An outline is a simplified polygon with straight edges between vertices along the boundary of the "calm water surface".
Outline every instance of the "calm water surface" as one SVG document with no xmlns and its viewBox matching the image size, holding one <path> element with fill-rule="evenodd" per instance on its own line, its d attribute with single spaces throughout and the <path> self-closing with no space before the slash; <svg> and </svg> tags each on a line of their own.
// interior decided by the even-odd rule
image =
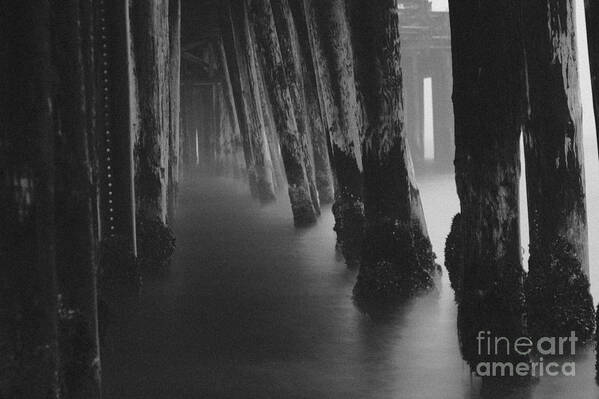
<svg viewBox="0 0 599 399">
<path fill-rule="evenodd" d="M 159 281 L 147 282 L 141 298 L 125 305 L 114 318 L 104 352 L 104 384 L 107 398 L 181 399 L 186 398 L 315 398 L 441 398 L 446 399 L 490 397 L 531 398 L 597 398 L 599 391 L 594 381 L 594 350 L 590 347 L 576 356 L 576 377 L 545 377 L 530 387 L 510 392 L 502 389 L 482 394 L 480 380 L 471 376 L 459 353 L 456 329 L 456 308 L 446 275 L 438 292 L 416 300 L 382 320 L 374 320 L 358 311 L 350 298 L 357 271 L 348 270 L 334 250 L 335 239 L 331 209 L 326 207 L 317 226 L 307 229 L 293 229 L 286 195 L 273 206 L 261 207 L 250 199 L 245 188 L 230 180 L 199 177 L 183 184 L 175 228 L 179 243 L 170 274 Z M 429 230 L 435 250 L 442 264 L 444 240 L 458 205 L 453 178 L 449 172 L 418 176 Z M 595 298 L 599 298 L 599 274 L 594 267 L 599 259 L 598 191 L 594 183 L 589 190 L 593 290 Z M 586 170 L 599 183 L 596 163 Z"/>
<path fill-rule="evenodd" d="M 142 298 L 125 302 L 113 316 L 103 354 L 105 397 L 111 399 L 209 399 L 226 398 L 259 399 L 367 399 L 371 398 L 416 399 L 505 398 L 582 399 L 599 398 L 599 390 L 594 380 L 594 351 L 592 347 L 577 353 L 576 360 L 576 377 L 545 377 L 526 389 L 482 389 L 480 380 L 472 377 L 460 356 L 456 331 L 456 308 L 446 275 L 438 292 L 415 300 L 384 320 L 373 320 L 355 309 L 350 296 L 357 272 L 347 269 L 334 252 L 335 239 L 330 208 L 325 208 L 318 225 L 309 229 L 296 230 L 292 226 L 290 208 L 284 194 L 274 206 L 260 207 L 249 198 L 246 188 L 227 180 L 198 178 L 183 185 L 175 229 L 179 243 L 170 275 L 160 281 L 146 282 Z M 583 18 L 579 18 L 578 31 L 585 130 L 592 290 L 595 300 L 599 299 L 599 176 Z M 439 262 L 443 263 L 444 240 L 449 231 L 451 218 L 459 208 L 451 169 L 443 173 L 418 175 L 429 231 Z M 527 256 L 526 209 L 523 197 L 523 254 Z M 582 15 L 583 0 L 577 0 L 578 12 Z"/>
</svg>

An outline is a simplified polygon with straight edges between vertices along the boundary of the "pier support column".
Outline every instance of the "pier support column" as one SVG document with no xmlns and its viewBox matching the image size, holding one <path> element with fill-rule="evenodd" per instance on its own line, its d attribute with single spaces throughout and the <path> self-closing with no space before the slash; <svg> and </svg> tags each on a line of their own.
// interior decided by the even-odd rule
<svg viewBox="0 0 599 399">
<path fill-rule="evenodd" d="M 523 361 L 512 353 L 479 353 L 476 337 L 480 331 L 489 331 L 493 337 L 505 337 L 511 341 L 526 334 L 524 288 L 524 273 L 521 262 L 519 196 L 520 163 L 519 142 L 522 123 L 523 67 L 519 17 L 520 0 L 512 0 L 499 3 L 487 2 L 477 7 L 460 0 L 450 0 L 450 9 L 453 63 L 453 98 L 456 127 L 455 135 L 456 149 L 455 163 L 457 188 L 460 201 L 461 214 L 455 219 L 446 247 L 446 264 L 458 304 L 458 331 L 462 355 L 473 369 L 480 361 Z"/>
<path fill-rule="evenodd" d="M 591 338 L 595 325 L 593 302 L 589 292 L 588 270 L 589 264 L 586 201 L 582 128 L 582 110 L 578 74 L 576 39 L 575 0 L 550 0 L 542 2 L 526 2 L 523 10 L 528 104 L 524 134 L 530 239 L 529 275 L 527 281 L 527 300 L 530 331 L 534 336 L 567 336 L 573 330 L 581 341 Z"/>
</svg>

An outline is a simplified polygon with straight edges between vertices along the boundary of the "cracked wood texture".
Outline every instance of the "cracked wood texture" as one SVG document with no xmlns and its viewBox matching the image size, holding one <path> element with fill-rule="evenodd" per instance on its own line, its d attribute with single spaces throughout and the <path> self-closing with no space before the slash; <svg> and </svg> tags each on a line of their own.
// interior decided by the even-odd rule
<svg viewBox="0 0 599 399">
<path fill-rule="evenodd" d="M 169 0 L 168 16 L 169 26 L 169 94 L 169 105 L 168 172 L 168 221 L 173 220 L 175 215 L 176 202 L 180 177 L 180 156 L 181 128 L 180 124 L 181 96 L 181 80 L 180 76 L 181 56 L 181 0 Z"/>
<path fill-rule="evenodd" d="M 542 2 L 527 2 L 523 5 L 528 108 L 525 117 L 524 139 L 530 234 L 530 255 L 527 287 L 528 317 L 531 333 L 538 336 L 562 336 L 572 329 L 580 340 L 589 339 L 594 328 L 594 310 L 588 287 L 588 240 L 583 148 L 582 111 L 577 64 L 575 0 L 550 0 Z"/>
<path fill-rule="evenodd" d="M 453 93 L 456 151 L 455 156 L 456 182 L 462 212 L 453 227 L 452 235 L 457 238 L 458 264 L 446 263 L 452 282 L 458 281 L 458 329 L 463 358 L 473 367 L 484 357 L 477 352 L 476 335 L 480 331 L 490 331 L 494 336 L 519 337 L 525 334 L 523 284 L 524 274 L 521 259 L 519 224 L 519 184 L 520 172 L 519 141 L 521 126 L 523 61 L 521 44 L 520 1 L 483 2 L 476 6 L 460 0 L 449 0 L 451 27 L 454 80 Z M 507 357 L 507 353 L 500 353 L 497 358 Z"/>
<path fill-rule="evenodd" d="M 272 0 L 271 3 L 285 71 L 288 82 L 300 138 L 304 154 L 304 162 L 309 180 L 312 199 L 315 209 L 320 213 L 320 197 L 317 183 L 314 154 L 312 139 L 312 125 L 308 108 L 306 96 L 305 74 L 303 69 L 304 61 L 302 57 L 300 45 L 297 31 L 288 0 Z"/>
<path fill-rule="evenodd" d="M 167 214 L 168 172 L 170 117 L 169 91 L 170 82 L 168 78 L 169 64 L 169 23 L 168 0 L 151 0 L 142 2 L 133 2 L 131 8 L 131 16 L 133 47 L 139 106 L 139 133 L 135 147 L 135 156 L 136 172 L 135 177 L 138 211 L 152 219 L 156 218 L 165 223 Z"/>
<path fill-rule="evenodd" d="M 359 262 L 364 220 L 364 213 L 362 199 L 362 169 L 361 148 L 357 119 L 358 109 L 356 100 L 352 50 L 350 44 L 349 31 L 344 1 L 327 0 L 323 1 L 307 0 L 297 0 L 292 2 L 298 19 L 304 17 L 305 23 L 297 26 L 306 26 L 306 31 L 299 30 L 301 40 L 309 42 L 313 65 L 316 77 L 316 85 L 323 123 L 328 139 L 328 147 L 335 187 L 335 202 L 333 208 L 335 219 L 335 230 L 337 234 L 337 244 L 348 265 L 357 266 Z M 297 6 L 296 1 L 303 3 Z"/>
<path fill-rule="evenodd" d="M 312 147 L 317 186 L 321 203 L 333 203 L 335 192 L 328 148 L 329 132 L 325 125 L 323 110 L 320 103 L 317 85 L 317 78 L 311 51 L 310 42 L 303 7 L 303 0 L 290 0 L 288 3 L 290 7 L 292 21 L 294 25 L 300 50 L 298 55 L 303 77 L 304 94 L 308 115 L 309 129 L 311 133 Z"/>
<path fill-rule="evenodd" d="M 364 171 L 364 205 L 366 220 L 360 272 L 354 292 L 357 297 L 380 299 L 410 296 L 414 293 L 433 286 L 433 278 L 437 270 L 426 226 L 421 200 L 416 184 L 410 151 L 404 127 L 404 116 L 399 25 L 399 17 L 394 0 L 382 0 L 372 4 L 356 3 L 352 15 L 352 37 L 356 50 L 357 76 L 361 89 L 360 95 L 365 113 L 363 120 L 365 130 L 362 148 Z"/>
<path fill-rule="evenodd" d="M 249 34 L 250 39 L 255 36 L 255 41 L 259 54 L 260 65 L 267 81 L 270 83 L 266 85 L 270 97 L 275 125 L 279 134 L 281 149 L 288 185 L 288 190 L 294 218 L 296 225 L 304 225 L 314 223 L 319 213 L 319 209 L 313 197 L 315 189 L 314 179 L 311 179 L 311 170 L 306 164 L 304 138 L 300 133 L 294 110 L 294 105 L 292 93 L 295 89 L 289 81 L 283 60 L 272 9 L 269 0 L 246 0 L 244 4 L 244 10 L 248 13 L 250 25 Z"/>
<path fill-rule="evenodd" d="M 229 0 L 222 7 L 223 20 L 221 22 L 221 27 L 230 73 L 240 125 L 250 185 L 253 195 L 263 202 L 273 201 L 276 197 L 275 193 L 273 164 L 267 137 L 263 114 L 261 110 L 260 97 L 253 51 L 248 33 L 247 19 L 244 7 L 234 7 Z"/>
</svg>

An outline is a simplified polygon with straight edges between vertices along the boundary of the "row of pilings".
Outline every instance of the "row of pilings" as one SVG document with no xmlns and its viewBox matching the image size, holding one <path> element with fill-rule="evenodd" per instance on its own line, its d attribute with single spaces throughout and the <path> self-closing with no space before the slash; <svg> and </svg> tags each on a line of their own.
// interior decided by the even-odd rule
<svg viewBox="0 0 599 399">
<path fill-rule="evenodd" d="M 523 337 L 567 337 L 573 331 L 581 342 L 588 341 L 593 337 L 595 326 L 594 306 L 589 290 L 589 262 L 582 134 L 582 113 L 577 62 L 575 0 L 550 0 L 542 2 L 507 1 L 500 4 L 486 4 L 476 7 L 457 1 L 450 1 L 454 82 L 453 98 L 456 127 L 456 181 L 462 211 L 454 219 L 446 247 L 446 263 L 458 305 L 458 326 L 461 348 L 465 359 L 472 367 L 489 357 L 477 349 L 476 337 L 481 331 L 513 340 Z M 520 141 L 523 135 L 526 185 L 529 214 L 530 254 L 528 273 L 524 273 L 520 243 L 519 181 L 521 173 Z M 494 357 L 502 359 L 527 360 L 518 354 L 503 352 Z M 590 38 L 591 51 L 595 40 Z"/>
<path fill-rule="evenodd" d="M 138 2 L 103 0 L 38 1 L 28 0 L 4 4 L 0 13 L 0 159 L 2 213 L 0 245 L 0 398 L 101 398 L 100 331 L 104 330 L 104 315 L 141 287 L 141 273 L 164 270 L 175 243 L 168 225 L 172 219 L 179 175 L 179 124 L 180 2 L 176 0 L 157 0 Z"/>
<path fill-rule="evenodd" d="M 338 247 L 350 267 L 362 266 L 354 293 L 357 299 L 397 300 L 432 286 L 439 269 L 435 263 L 417 187 L 406 133 L 399 37 L 399 18 L 394 1 L 384 1 L 372 9 L 358 2 L 335 1 L 250 0 L 237 3 L 225 1 L 216 6 L 219 17 L 218 33 L 212 42 L 188 57 L 190 68 L 187 100 L 183 100 L 183 135 L 188 143 L 205 142 L 202 152 L 214 161 L 220 153 L 230 154 L 228 164 L 233 164 L 242 152 L 250 191 L 263 204 L 275 200 L 279 189 L 286 185 L 296 226 L 308 226 L 318 221 L 321 205 L 333 202 Z M 222 129 L 211 124 L 206 135 L 206 118 L 203 122 L 196 117 L 199 109 L 214 108 L 211 103 L 202 100 L 201 86 L 207 84 L 223 98 L 219 111 L 225 115 L 210 118 L 227 121 Z M 194 74 L 202 63 L 198 60 L 208 60 L 201 78 Z M 188 158 L 193 162 L 193 149 L 187 148 Z M 224 148 L 218 143 L 235 143 Z M 381 45 L 371 46 L 373 39 Z"/>
<path fill-rule="evenodd" d="M 447 246 L 447 265 L 459 305 L 458 321 L 461 345 L 465 359 L 473 366 L 482 358 L 474 351 L 479 330 L 515 339 L 521 336 L 567 336 L 573 330 L 581 341 L 589 341 L 595 329 L 593 302 L 589 292 L 589 270 L 582 140 L 573 1 L 555 0 L 538 5 L 522 5 L 517 2 L 477 7 L 450 1 L 454 87 L 453 94 L 456 135 L 456 180 L 462 212 L 455 218 Z M 227 79 L 237 100 L 236 108 L 250 184 L 259 199 L 272 200 L 274 166 L 267 146 L 269 133 L 275 135 L 280 145 L 295 222 L 299 225 L 311 224 L 319 214 L 314 178 L 321 170 L 309 150 L 320 125 L 326 137 L 327 154 L 335 190 L 334 213 L 338 244 L 348 264 L 361 266 L 354 297 L 387 301 L 407 297 L 432 286 L 437 272 L 414 175 L 406 134 L 397 3 L 393 1 L 367 5 L 357 1 L 303 1 L 245 1 L 237 8 L 227 1 L 221 8 L 220 28 Z M 523 270 L 520 240 L 519 181 L 521 173 L 519 143 L 524 136 L 531 245 L 528 276 Z M 270 108 L 274 121 L 274 131 L 260 121 L 260 107 Z M 309 93 L 315 93 L 318 100 L 313 113 L 307 112 Z M 593 43 L 592 5 L 588 7 L 591 50 Z M 268 96 L 268 102 L 259 101 L 255 94 Z M 266 90 L 260 88 L 266 78 Z"/>
<path fill-rule="evenodd" d="M 185 75 L 180 89 L 180 6 L 177 0 L 125 2 L 77 0 L 54 2 L 27 0 L 5 7 L 0 16 L 1 197 L 7 209 L 2 214 L 1 336 L 2 366 L 0 392 L 4 397 L 100 397 L 99 307 L 110 305 L 112 292 L 102 298 L 102 289 L 123 281 L 137 287 L 140 268 L 160 269 L 174 248 L 168 225 L 173 217 L 179 173 L 199 158 L 198 141 L 197 101 L 222 110 L 212 113 L 205 155 L 245 170 L 253 196 L 265 203 L 275 200 L 278 188 L 286 185 L 296 226 L 310 225 L 318 219 L 321 203 L 332 200 L 339 246 L 348 264 L 361 266 L 354 294 L 360 304 L 372 299 L 389 303 L 432 287 L 437 271 L 415 179 L 405 125 L 398 5 L 395 0 L 382 0 L 373 4 L 348 0 L 251 0 L 217 2 L 218 34 L 210 50 L 221 75 L 217 90 L 201 94 L 193 67 L 183 66 Z M 588 257 L 573 0 L 549 0 L 543 4 L 523 5 L 516 1 L 474 6 L 451 0 L 456 141 L 456 178 L 462 211 L 453 224 L 446 251 L 447 265 L 459 305 L 458 324 L 464 357 L 472 366 L 479 358 L 473 347 L 478 330 L 507 337 L 576 334 L 582 340 L 589 339 L 594 330 L 593 305 L 588 289 Z M 524 274 L 521 262 L 517 181 L 521 172 L 518 145 L 521 130 L 524 134 L 531 233 L 529 276 Z M 590 46 L 595 47 L 594 7 L 589 5 Z M 188 54 L 186 59 L 210 73 L 210 63 Z M 180 97 L 183 110 L 181 133 L 179 127 Z M 598 73 L 591 53 L 593 77 Z"/>
</svg>

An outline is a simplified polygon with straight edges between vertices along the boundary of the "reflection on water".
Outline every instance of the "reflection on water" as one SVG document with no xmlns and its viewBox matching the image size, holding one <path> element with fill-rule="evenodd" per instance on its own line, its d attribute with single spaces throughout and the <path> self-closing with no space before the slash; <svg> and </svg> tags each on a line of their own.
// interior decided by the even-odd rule
<svg viewBox="0 0 599 399">
<path fill-rule="evenodd" d="M 110 328 L 110 336 L 103 354 L 106 398 L 195 398 L 494 398 L 591 398 L 599 395 L 594 379 L 594 353 L 592 347 L 577 355 L 576 377 L 544 377 L 532 386 L 511 391 L 504 387 L 481 387 L 480 379 L 471 377 L 459 353 L 456 331 L 456 307 L 445 275 L 439 292 L 412 301 L 395 314 L 381 320 L 373 320 L 356 310 L 350 298 L 356 272 L 347 269 L 334 252 L 333 217 L 328 207 L 316 227 L 297 230 L 292 227 L 290 208 L 284 194 L 278 203 L 262 208 L 248 198 L 247 189 L 223 179 L 197 178 L 181 187 L 181 200 L 175 228 L 179 243 L 170 274 L 165 281 L 148 282 L 139 303 L 127 307 Z M 458 205 L 452 174 L 446 173 L 418 176 L 433 247 L 442 262 L 444 240 Z M 598 260 L 598 240 L 592 240 L 592 261 Z M 597 237 L 599 223 L 594 218 L 591 237 Z M 590 203 L 597 203 L 598 192 L 593 188 Z M 594 281 L 595 297 L 599 281 Z M 598 173 L 589 178 L 599 181 Z"/>
</svg>

